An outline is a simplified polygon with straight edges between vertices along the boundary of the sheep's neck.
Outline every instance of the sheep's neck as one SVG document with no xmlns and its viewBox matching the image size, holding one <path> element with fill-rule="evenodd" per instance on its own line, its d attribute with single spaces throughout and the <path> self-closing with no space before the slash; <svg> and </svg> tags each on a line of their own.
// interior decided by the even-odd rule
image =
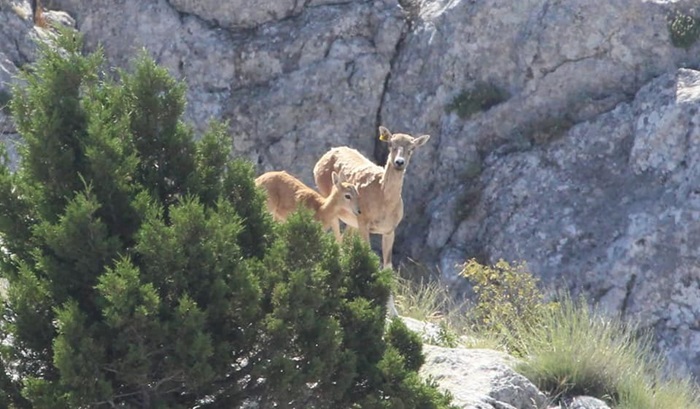
<svg viewBox="0 0 700 409">
<path fill-rule="evenodd" d="M 337 213 L 337 208 L 339 204 L 341 197 L 340 192 L 337 188 L 333 187 L 329 196 L 325 198 L 320 201 L 320 205 L 318 209 L 317 215 L 319 219 L 324 220 L 331 214 Z"/>
<path fill-rule="evenodd" d="M 390 164 L 392 163 L 387 163 L 385 166 L 381 184 L 382 184 L 382 192 L 386 198 L 400 198 L 402 190 L 404 175 L 405 172 L 397 170 Z"/>
</svg>

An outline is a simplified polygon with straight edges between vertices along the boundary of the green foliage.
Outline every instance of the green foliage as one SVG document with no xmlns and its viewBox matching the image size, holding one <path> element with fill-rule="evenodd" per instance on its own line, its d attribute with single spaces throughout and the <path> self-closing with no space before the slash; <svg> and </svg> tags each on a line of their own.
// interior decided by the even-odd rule
<svg viewBox="0 0 700 409">
<path fill-rule="evenodd" d="M 527 271 L 525 264 L 516 264 L 512 265 L 501 259 L 493 266 L 483 266 L 473 259 L 464 264 L 461 274 L 473 284 L 473 290 L 476 295 L 476 304 L 473 309 L 473 319 L 477 328 L 481 331 L 494 333 L 505 337 L 505 343 L 511 347 L 511 352 L 518 353 L 516 348 L 520 334 L 518 330 L 538 323 L 544 313 L 554 306 L 545 302 L 542 292 L 537 288 L 537 279 Z"/>
<path fill-rule="evenodd" d="M 462 119 L 467 119 L 475 113 L 484 111 L 503 102 L 508 99 L 508 94 L 494 84 L 487 82 L 476 82 L 471 88 L 463 90 L 457 95 L 453 99 L 446 107 L 446 112 L 454 112 Z"/>
<path fill-rule="evenodd" d="M 695 44 L 700 37 L 700 18 L 687 14 L 683 13 L 679 11 L 675 11 L 668 19 L 668 28 L 672 43 L 676 47 L 688 49 Z"/>
<path fill-rule="evenodd" d="M 419 341 L 404 329 L 393 325 L 385 337 L 385 309 L 393 273 L 379 269 L 379 260 L 360 238 L 348 236 L 341 248 L 305 210 L 294 215 L 283 225 L 274 224 L 265 209 L 263 193 L 255 187 L 252 164 L 233 158 L 225 124 L 213 123 L 202 137 L 195 140 L 192 129 L 181 121 L 185 100 L 185 87 L 143 53 L 135 62 L 132 70 L 119 72 L 118 79 L 104 77 L 101 52 L 83 56 L 80 36 L 67 32 L 57 40 L 60 48 L 44 47 L 34 69 L 25 72 L 25 87 L 15 87 L 11 106 L 19 130 L 26 142 L 19 171 L 10 173 L 6 154 L 0 161 L 0 277 L 10 283 L 0 309 L 0 406 L 18 408 L 132 407 L 141 408 L 239 407 L 245 400 L 258 400 L 262 407 L 305 407 L 448 408 L 450 398 L 419 378 L 416 371 L 422 362 Z"/>
<path fill-rule="evenodd" d="M 394 317 L 389 326 L 386 337 L 387 342 L 393 347 L 397 349 L 404 359 L 406 369 L 416 371 L 422 366 L 425 361 L 425 357 L 422 353 L 422 346 L 419 335 L 408 329 L 400 318 Z"/>
<path fill-rule="evenodd" d="M 640 333 L 635 326 L 590 310 L 583 299 L 575 302 L 565 295 L 555 308 L 548 309 L 537 323 L 526 328 L 521 326 L 522 333 L 520 349 L 524 352 L 525 359 L 518 369 L 542 390 L 559 397 L 579 395 L 591 395 L 606 400 L 618 408 L 652 409 L 671 408 L 700 408 L 700 397 L 689 381 L 665 378 L 662 373 L 663 361 L 653 350 L 650 337 Z"/>
</svg>

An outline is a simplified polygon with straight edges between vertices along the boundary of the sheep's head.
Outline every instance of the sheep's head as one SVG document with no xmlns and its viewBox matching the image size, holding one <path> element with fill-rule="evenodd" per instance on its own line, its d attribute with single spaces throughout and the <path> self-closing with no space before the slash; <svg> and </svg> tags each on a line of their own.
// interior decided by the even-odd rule
<svg viewBox="0 0 700 409">
<path fill-rule="evenodd" d="M 424 135 L 417 137 L 412 137 L 411 135 L 398 133 L 393 134 L 386 128 L 380 125 L 379 130 L 380 135 L 379 138 L 380 140 L 388 143 L 389 147 L 389 155 L 387 160 L 396 170 L 403 171 L 407 168 L 410 159 L 415 148 L 422 146 L 430 139 L 430 135 Z"/>
<path fill-rule="evenodd" d="M 359 194 L 355 185 L 346 181 L 343 173 L 333 172 L 332 175 L 332 181 L 335 187 L 342 196 L 341 198 L 344 208 L 350 211 L 356 216 L 360 214 L 361 212 L 359 205 Z"/>
</svg>

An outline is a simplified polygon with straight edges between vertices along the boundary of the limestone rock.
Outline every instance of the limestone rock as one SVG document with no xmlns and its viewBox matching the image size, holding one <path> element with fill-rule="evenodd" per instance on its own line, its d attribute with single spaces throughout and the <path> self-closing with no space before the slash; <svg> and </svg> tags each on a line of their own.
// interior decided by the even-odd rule
<svg viewBox="0 0 700 409">
<path fill-rule="evenodd" d="M 588 299 L 613 313 L 622 313 L 657 331 L 659 348 L 667 353 L 673 365 L 683 372 L 697 372 L 700 347 L 700 334 L 695 329 L 700 310 L 700 287 L 697 282 L 700 272 L 697 261 L 700 256 L 700 181 L 699 149 L 700 72 L 685 68 L 659 77 L 641 89 L 633 100 L 593 119 L 575 126 L 562 138 L 526 151 L 488 156 L 481 180 L 484 186 L 477 209 L 463 224 L 479 228 L 458 228 L 452 238 L 454 244 L 478 241 L 483 252 L 492 259 L 527 260 L 530 270 L 542 276 L 545 283 L 585 293 Z"/>
<path fill-rule="evenodd" d="M 585 396 L 580 396 L 574 398 L 564 409 L 610 409 L 610 406 L 603 401 L 599 399 L 593 397 Z"/>
<path fill-rule="evenodd" d="M 510 366 L 515 362 L 512 357 L 492 350 L 445 348 L 428 345 L 424 345 L 423 350 L 427 360 L 420 372 L 423 377 L 434 379 L 442 389 L 450 391 L 453 396 L 453 404 L 460 408 L 479 409 L 536 409 L 545 407 L 546 397 L 527 379 L 513 371 Z"/>
<path fill-rule="evenodd" d="M 302 8 L 295 6 L 293 15 L 268 21 L 252 19 L 250 24 L 258 27 L 253 31 L 239 27 L 226 30 L 209 22 L 210 14 L 217 14 L 220 2 L 152 1 L 126 0 L 117 7 L 108 2 L 91 2 L 78 5 L 69 0 L 57 0 L 53 4 L 73 12 L 90 48 L 101 43 L 111 64 L 125 66 L 143 47 L 177 77 L 187 80 L 189 92 L 186 117 L 202 130 L 211 119 L 229 120 L 235 149 L 259 165 L 259 170 L 286 169 L 313 186 L 312 169 L 315 162 L 330 146 L 349 145 L 371 154 L 377 132 L 377 116 L 392 58 L 406 25 L 396 1 L 333 2 L 314 1 Z M 238 2 L 242 6 L 226 14 L 232 19 L 244 18 L 260 11 L 258 2 Z M 262 7 L 283 7 L 302 2 L 266 2 Z M 181 13 L 185 8 L 192 13 Z"/>
</svg>

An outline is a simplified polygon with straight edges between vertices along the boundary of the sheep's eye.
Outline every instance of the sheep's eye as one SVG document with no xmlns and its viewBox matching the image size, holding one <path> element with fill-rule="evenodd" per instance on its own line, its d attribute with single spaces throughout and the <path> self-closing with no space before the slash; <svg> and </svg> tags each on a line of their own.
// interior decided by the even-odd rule
<svg viewBox="0 0 700 409">
<path fill-rule="evenodd" d="M 345 194 L 345 198 L 348 200 L 352 199 L 351 198 L 351 195 L 349 194 Z"/>
</svg>

